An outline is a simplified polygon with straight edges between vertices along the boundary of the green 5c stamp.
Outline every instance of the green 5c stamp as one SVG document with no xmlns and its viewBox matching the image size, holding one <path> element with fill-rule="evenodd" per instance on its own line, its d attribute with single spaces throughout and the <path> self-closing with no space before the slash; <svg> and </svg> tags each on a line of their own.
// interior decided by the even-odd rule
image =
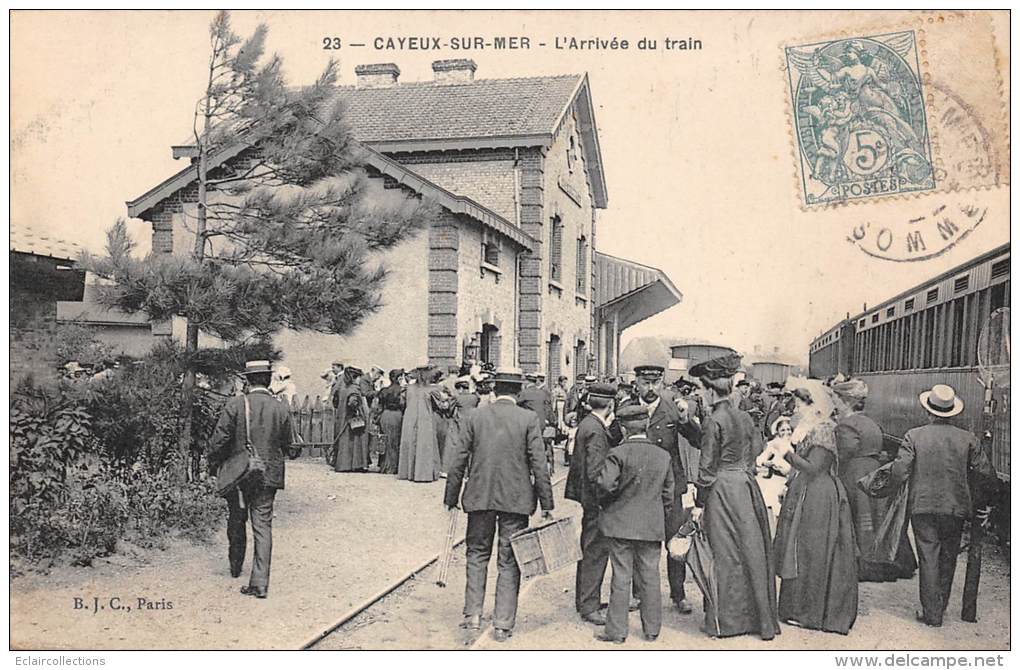
<svg viewBox="0 0 1020 670">
<path fill-rule="evenodd" d="M 785 52 L 804 204 L 811 206 L 934 190 L 936 184 L 914 31 L 850 38 L 785 48 Z"/>
</svg>

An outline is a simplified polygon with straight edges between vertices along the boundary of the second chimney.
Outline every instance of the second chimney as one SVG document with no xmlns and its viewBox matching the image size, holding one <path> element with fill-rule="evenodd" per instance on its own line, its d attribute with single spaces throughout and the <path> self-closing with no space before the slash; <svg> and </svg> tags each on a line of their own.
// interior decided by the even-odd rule
<svg viewBox="0 0 1020 670">
<path fill-rule="evenodd" d="M 460 84 L 473 82 L 475 72 L 477 68 L 476 63 L 470 59 L 450 59 L 448 60 L 437 60 L 432 63 L 432 68 L 434 72 L 434 81 L 438 84 Z"/>
<path fill-rule="evenodd" d="M 393 63 L 380 63 L 378 64 L 366 64 L 356 66 L 355 71 L 357 79 L 357 86 L 360 88 L 374 88 L 389 87 L 397 85 L 400 72 L 399 67 Z"/>
</svg>

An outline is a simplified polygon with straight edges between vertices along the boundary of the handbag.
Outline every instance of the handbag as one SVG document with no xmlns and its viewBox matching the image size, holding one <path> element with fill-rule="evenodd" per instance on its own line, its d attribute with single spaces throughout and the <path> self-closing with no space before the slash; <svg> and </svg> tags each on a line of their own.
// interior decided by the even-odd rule
<svg viewBox="0 0 1020 670">
<path fill-rule="evenodd" d="M 217 473 L 216 487 L 218 495 L 225 497 L 229 495 L 238 487 L 259 481 L 265 471 L 265 462 L 256 452 L 250 440 L 250 406 L 248 397 L 244 395 L 245 433 L 245 449 L 231 454 L 221 465 Z"/>
</svg>

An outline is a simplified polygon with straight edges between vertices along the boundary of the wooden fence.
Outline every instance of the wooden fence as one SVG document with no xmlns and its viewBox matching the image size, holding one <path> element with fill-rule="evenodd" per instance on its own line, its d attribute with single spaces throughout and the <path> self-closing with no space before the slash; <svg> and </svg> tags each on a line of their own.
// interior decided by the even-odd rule
<svg viewBox="0 0 1020 670">
<path fill-rule="evenodd" d="M 317 395 L 313 397 L 306 394 L 302 399 L 295 395 L 292 400 L 290 411 L 295 431 L 300 437 L 303 444 L 305 455 L 321 456 L 326 447 L 332 444 L 334 435 L 335 409 L 329 401 Z"/>
</svg>

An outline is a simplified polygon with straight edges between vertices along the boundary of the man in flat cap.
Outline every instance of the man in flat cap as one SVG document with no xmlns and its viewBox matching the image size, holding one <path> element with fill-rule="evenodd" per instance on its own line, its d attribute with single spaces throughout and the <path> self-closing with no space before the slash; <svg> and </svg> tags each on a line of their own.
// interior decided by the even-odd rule
<svg viewBox="0 0 1020 670">
<path fill-rule="evenodd" d="M 565 414 L 575 414 L 578 423 L 587 411 L 584 399 L 586 392 L 587 380 L 587 375 L 583 373 L 579 373 L 576 377 L 575 383 L 568 392 L 565 408 Z"/>
<path fill-rule="evenodd" d="M 510 544 L 513 534 L 528 527 L 529 516 L 535 512 L 537 498 L 546 519 L 552 519 L 553 493 L 543 445 L 539 417 L 533 412 L 518 406 L 516 400 L 525 379 L 519 371 L 499 371 L 493 378 L 495 401 L 473 411 L 464 424 L 460 439 L 456 441 L 445 489 L 444 502 L 451 511 L 460 503 L 468 516 L 466 535 L 466 584 L 463 628 L 480 630 L 487 574 L 495 536 L 498 528 L 498 571 L 493 619 L 494 638 L 502 643 L 510 637 L 515 624 L 521 573 Z"/>
<path fill-rule="evenodd" d="M 692 462 L 693 451 L 698 448 L 700 441 L 700 429 L 692 415 L 682 416 L 680 410 L 672 400 L 663 398 L 662 385 L 664 369 L 661 365 L 646 364 L 635 367 L 635 392 L 641 405 L 647 409 L 649 415 L 647 440 L 668 452 L 672 460 L 675 500 L 666 519 L 666 538 L 672 537 L 689 518 L 689 511 L 685 509 L 681 498 L 687 491 L 689 475 L 693 475 L 695 466 Z M 667 570 L 670 586 L 670 597 L 682 615 L 690 613 L 692 609 L 685 599 L 684 585 L 686 569 L 684 561 L 667 558 Z"/>
<path fill-rule="evenodd" d="M 244 374 L 250 388 L 245 395 L 233 396 L 225 405 L 210 440 L 209 467 L 215 473 L 229 457 L 250 447 L 265 466 L 260 477 L 247 480 L 226 495 L 229 510 L 227 526 L 229 567 L 232 578 L 239 577 L 243 566 L 247 543 L 247 522 L 250 517 L 254 544 L 254 555 L 249 584 L 241 587 L 241 593 L 263 599 L 267 597 L 272 553 L 272 525 L 274 501 L 277 492 L 285 487 L 285 455 L 293 459 L 300 454 L 300 448 L 292 449 L 292 427 L 289 409 L 275 399 L 268 387 L 273 379 L 270 360 L 248 361 Z"/>
<path fill-rule="evenodd" d="M 574 449 L 565 489 L 565 497 L 582 505 L 581 538 L 582 559 L 577 563 L 575 583 L 575 607 L 582 620 L 597 625 L 605 625 L 600 596 L 609 557 L 609 546 L 599 529 L 599 501 L 595 491 L 595 482 L 609 451 L 615 444 L 610 435 L 609 428 L 617 390 L 609 384 L 593 384 L 588 390 L 588 401 L 593 410 L 579 423 L 575 437 Z"/>
<path fill-rule="evenodd" d="M 625 435 L 624 441 L 609 452 L 596 478 L 596 487 L 602 506 L 599 518 L 599 529 L 607 544 L 613 567 L 610 600 L 604 633 L 597 636 L 600 641 L 623 643 L 628 635 L 628 611 L 632 588 L 640 594 L 640 609 L 643 634 L 647 641 L 654 641 L 661 631 L 662 611 L 659 563 L 666 534 L 666 522 L 675 499 L 673 467 L 670 455 L 649 440 L 645 431 L 648 424 L 648 409 L 644 404 L 630 402 L 623 405 L 616 412 Z"/>
</svg>

